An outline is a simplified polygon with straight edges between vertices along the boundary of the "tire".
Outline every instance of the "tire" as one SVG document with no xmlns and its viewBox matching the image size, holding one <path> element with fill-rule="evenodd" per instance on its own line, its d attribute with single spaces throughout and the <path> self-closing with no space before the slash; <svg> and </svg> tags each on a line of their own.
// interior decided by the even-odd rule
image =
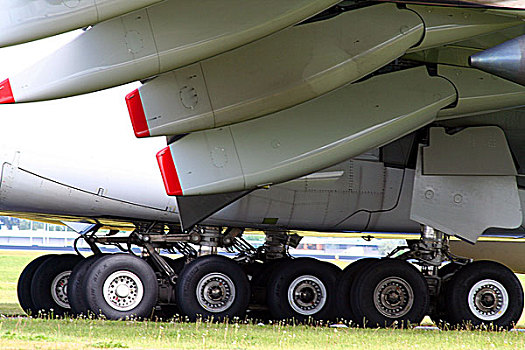
<svg viewBox="0 0 525 350">
<path fill-rule="evenodd" d="M 449 313 L 449 320 L 453 326 L 493 326 L 499 329 L 510 329 L 516 324 L 522 314 L 524 300 L 522 286 L 515 274 L 509 269 L 500 263 L 489 261 L 476 261 L 460 269 L 449 283 L 446 293 Z"/>
<path fill-rule="evenodd" d="M 131 318 L 143 319 L 151 317 L 157 302 L 158 290 L 158 282 L 154 271 L 146 262 L 139 258 L 129 254 L 111 254 L 103 257 L 95 261 L 86 275 L 84 281 L 86 292 L 86 302 L 89 310 L 108 319 L 115 320 Z"/>
<path fill-rule="evenodd" d="M 351 298 L 352 308 L 360 325 L 368 327 L 387 327 L 395 324 L 399 327 L 407 326 L 420 323 L 428 310 L 430 298 L 426 281 L 420 272 L 413 266 L 405 261 L 393 259 L 383 259 L 369 265 L 359 273 L 351 289 Z M 390 295 L 393 299 L 387 299 Z M 399 298 L 400 294 L 404 298 Z"/>
<path fill-rule="evenodd" d="M 177 303 L 182 311 L 192 322 L 201 316 L 205 319 L 221 320 L 242 317 L 246 312 L 250 298 L 250 286 L 246 274 L 236 262 L 226 257 L 214 255 L 208 255 L 197 259 L 186 265 L 179 276 L 176 291 Z"/>
<path fill-rule="evenodd" d="M 269 280 L 276 269 L 278 269 L 277 265 L 278 266 L 290 260 L 291 259 L 286 258 L 271 261 L 263 263 L 256 263 L 252 264 L 253 266 L 245 268 L 245 270 L 248 276 L 251 276 L 250 282 L 252 299 L 251 297 L 251 303 L 262 305 L 266 305 L 267 293 L 267 287 L 269 283 Z"/>
<path fill-rule="evenodd" d="M 82 315 L 87 316 L 89 312 L 88 306 L 86 302 L 86 291 L 84 281 L 85 276 L 87 272 L 91 267 L 95 261 L 104 256 L 103 254 L 96 254 L 98 255 L 93 255 L 81 261 L 75 266 L 70 275 L 67 290 L 72 315 Z"/>
<path fill-rule="evenodd" d="M 451 262 L 441 267 L 438 271 L 438 277 L 444 278 L 441 282 L 441 287 L 440 292 L 435 301 L 435 309 L 430 317 L 437 326 L 441 328 L 445 329 L 450 322 L 449 319 L 449 309 L 447 301 L 446 292 L 449 283 L 455 273 L 464 266 L 453 262 Z"/>
<path fill-rule="evenodd" d="M 339 273 L 333 265 L 310 258 L 298 258 L 284 262 L 276 267 L 269 281 L 267 292 L 267 303 L 269 311 L 273 318 L 278 319 L 294 319 L 300 321 L 304 321 L 309 319 L 322 320 L 331 320 L 335 318 L 336 281 Z"/>
<path fill-rule="evenodd" d="M 53 316 L 62 316 L 71 312 L 67 292 L 67 286 L 70 274 L 73 269 L 84 258 L 78 255 L 65 254 L 54 256 L 44 261 L 35 272 L 31 284 L 31 297 L 38 311 Z"/>
<path fill-rule="evenodd" d="M 156 306 L 154 314 L 154 319 L 161 321 L 166 321 L 173 318 L 174 316 L 182 314 L 178 306 L 175 301 L 175 291 L 173 286 L 172 292 L 173 291 L 170 303 L 162 303 L 161 298 L 162 291 L 162 287 L 159 285 L 159 304 Z M 167 263 L 174 271 L 178 276 L 186 264 L 187 258 L 184 256 L 174 259 L 163 255 L 162 257 Z M 160 273 L 161 277 L 165 275 L 159 271 L 156 265 L 152 261 L 151 257 L 146 257 L 144 260 L 153 268 L 156 273 Z"/>
<path fill-rule="evenodd" d="M 249 278 L 251 290 L 250 308 L 247 315 L 250 319 L 259 321 L 266 322 L 272 319 L 272 317 L 267 307 L 266 301 L 267 297 L 267 288 L 269 279 L 277 266 L 285 261 L 289 260 L 289 258 L 284 258 L 282 259 L 273 260 L 263 263 L 255 262 L 252 264 L 244 266 L 244 270 Z"/>
<path fill-rule="evenodd" d="M 352 310 L 351 295 L 352 286 L 356 278 L 360 271 L 367 268 L 371 264 L 380 260 L 376 258 L 362 258 L 348 265 L 342 272 L 342 274 L 338 280 L 337 291 L 336 295 L 337 301 L 337 317 L 343 319 L 351 321 L 354 323 L 358 323 L 359 321 L 355 315 L 354 311 Z"/>
<path fill-rule="evenodd" d="M 33 316 L 38 314 L 38 309 L 33 302 L 31 295 L 31 283 L 35 272 L 40 266 L 44 262 L 48 259 L 56 255 L 53 254 L 47 254 L 39 257 L 31 261 L 24 269 L 20 275 L 18 280 L 17 287 L 17 294 L 20 306 L 29 316 Z"/>
</svg>

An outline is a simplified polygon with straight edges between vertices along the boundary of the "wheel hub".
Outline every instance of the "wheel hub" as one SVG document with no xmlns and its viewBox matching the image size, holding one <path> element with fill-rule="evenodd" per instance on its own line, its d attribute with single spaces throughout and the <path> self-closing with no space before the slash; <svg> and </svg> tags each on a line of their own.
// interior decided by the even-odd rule
<svg viewBox="0 0 525 350">
<path fill-rule="evenodd" d="M 117 286 L 115 290 L 117 296 L 123 298 L 127 297 L 130 293 L 130 287 L 125 284 L 121 284 Z"/>
<path fill-rule="evenodd" d="M 133 309 L 141 303 L 144 293 L 144 288 L 142 282 L 138 276 L 129 271 L 117 271 L 110 275 L 105 281 L 103 287 L 103 296 L 106 302 L 113 308 L 119 311 L 128 311 Z"/>
<path fill-rule="evenodd" d="M 196 294 L 198 303 L 206 310 L 211 312 L 218 313 L 222 312 L 231 307 L 235 300 L 235 287 L 233 282 L 227 275 L 220 273 L 213 273 L 205 275 L 198 283 Z"/>
<path fill-rule="evenodd" d="M 54 279 L 51 284 L 51 294 L 53 299 L 60 307 L 64 308 L 69 309 L 70 307 L 67 294 L 67 288 L 69 277 L 72 271 L 64 271 L 57 275 Z"/>
<path fill-rule="evenodd" d="M 289 303 L 293 310 L 302 315 L 312 315 L 320 311 L 325 306 L 327 295 L 326 288 L 320 279 L 311 275 L 305 275 L 297 278 L 291 283 L 288 289 L 288 297 Z"/>
<path fill-rule="evenodd" d="M 412 287 L 404 279 L 396 277 L 389 277 L 380 282 L 375 289 L 374 294 L 374 304 L 377 310 L 383 315 L 390 318 L 398 318 L 407 314 L 412 308 L 414 300 L 414 293 Z"/>
<path fill-rule="evenodd" d="M 468 297 L 468 302 L 470 310 L 475 316 L 482 320 L 487 321 L 495 320 L 502 316 L 508 308 L 509 302 L 508 294 L 504 286 L 497 281 L 490 279 L 486 279 L 476 283 L 470 290 Z"/>
</svg>

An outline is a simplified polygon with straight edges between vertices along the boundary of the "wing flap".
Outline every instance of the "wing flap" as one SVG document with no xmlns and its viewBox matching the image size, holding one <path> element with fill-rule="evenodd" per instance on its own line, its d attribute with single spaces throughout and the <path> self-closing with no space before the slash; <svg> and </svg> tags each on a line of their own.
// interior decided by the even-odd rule
<svg viewBox="0 0 525 350">
<path fill-rule="evenodd" d="M 456 100 L 456 90 L 446 79 L 429 76 L 425 67 L 412 69 L 378 76 L 357 84 L 351 84 L 315 99 L 271 115 L 225 127 L 192 133 L 173 143 L 163 154 L 171 158 L 181 189 L 172 195 L 201 195 L 248 190 L 282 182 L 309 174 L 355 156 L 403 136 L 435 120 L 438 111 Z M 163 177 L 167 188 L 175 188 L 171 183 L 176 178 L 163 171 Z"/>
</svg>

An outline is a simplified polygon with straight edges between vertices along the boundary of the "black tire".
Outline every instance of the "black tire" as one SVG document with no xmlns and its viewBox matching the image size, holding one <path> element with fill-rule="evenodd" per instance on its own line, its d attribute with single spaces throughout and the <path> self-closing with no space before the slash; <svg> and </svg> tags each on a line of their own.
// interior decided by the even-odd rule
<svg viewBox="0 0 525 350">
<path fill-rule="evenodd" d="M 428 310 L 430 298 L 426 281 L 420 272 L 413 266 L 405 261 L 393 259 L 383 259 L 369 265 L 366 269 L 361 270 L 352 286 L 351 293 L 352 308 L 360 325 L 368 327 L 386 327 L 396 324 L 399 328 L 420 323 Z M 397 299 L 400 295 L 399 290 L 405 298 Z M 393 300 L 387 300 L 389 296 L 393 296 Z M 399 303 L 398 307 L 394 306 Z"/>
<path fill-rule="evenodd" d="M 270 278 L 267 291 L 267 303 L 269 311 L 273 318 L 278 319 L 294 319 L 298 321 L 304 321 L 309 319 L 322 320 L 331 320 L 335 318 L 336 283 L 339 273 L 333 265 L 310 258 L 298 258 L 296 259 L 288 260 L 277 266 Z"/>
<path fill-rule="evenodd" d="M 226 257 L 214 255 L 208 255 L 197 259 L 186 265 L 179 276 L 176 288 L 177 303 L 182 311 L 192 322 L 200 317 L 206 319 L 221 320 L 242 317 L 246 312 L 250 298 L 250 286 L 246 274 L 236 262 Z M 199 297 L 196 296 L 199 290 Z"/>
<path fill-rule="evenodd" d="M 437 326 L 441 328 L 446 328 L 449 323 L 449 309 L 446 295 L 446 291 L 451 280 L 455 273 L 465 265 L 458 264 L 453 262 L 451 262 L 441 267 L 438 271 L 438 277 L 443 278 L 441 282 L 441 287 L 440 292 L 437 298 L 434 302 L 435 303 L 433 313 L 429 316 Z"/>
<path fill-rule="evenodd" d="M 38 310 L 33 301 L 31 295 L 31 283 L 35 272 L 42 263 L 46 260 L 54 256 L 54 254 L 47 254 L 39 257 L 31 261 L 24 269 L 20 275 L 18 280 L 17 287 L 17 294 L 20 306 L 29 316 L 34 316 L 38 314 Z"/>
<path fill-rule="evenodd" d="M 158 298 L 158 283 L 155 273 L 148 263 L 139 258 L 129 254 L 111 254 L 103 257 L 95 261 L 85 276 L 84 283 L 86 290 L 86 301 L 89 310 L 108 319 L 115 320 L 131 318 L 144 319 L 152 316 Z M 122 288 L 122 294 L 118 296 L 119 288 Z"/>
<path fill-rule="evenodd" d="M 31 297 L 38 311 L 51 316 L 62 316 L 71 312 L 67 295 L 67 286 L 70 274 L 73 269 L 84 258 L 78 255 L 65 254 L 54 256 L 44 261 L 35 272 L 31 284 Z"/>
<path fill-rule="evenodd" d="M 449 314 L 449 321 L 456 326 L 492 326 L 498 329 L 510 329 L 516 324 L 522 314 L 524 299 L 522 286 L 515 274 L 505 266 L 499 263 L 491 261 L 476 261 L 461 268 L 454 276 L 450 282 L 446 292 Z M 507 295 L 506 299 L 503 290 Z M 507 305 L 505 310 L 503 305 Z"/>
<path fill-rule="evenodd" d="M 181 314 L 180 309 L 176 303 L 175 291 L 173 286 L 173 292 L 171 298 L 170 303 L 162 303 L 160 299 L 161 287 L 159 287 L 159 304 L 155 307 L 154 319 L 161 321 L 166 321 L 171 319 L 176 316 Z M 174 259 L 167 256 L 162 256 L 162 257 L 174 271 L 178 275 L 179 275 L 187 262 L 187 258 L 184 256 Z M 160 274 L 160 276 L 166 276 L 159 271 L 157 266 L 152 261 L 151 257 L 147 257 L 144 259 L 154 270 L 154 271 Z"/>
<path fill-rule="evenodd" d="M 277 266 L 290 258 L 288 258 L 273 260 L 263 263 L 255 262 L 252 264 L 244 266 L 244 269 L 250 281 L 251 293 L 250 306 L 247 315 L 252 321 L 259 321 L 266 322 L 272 319 L 272 317 L 269 311 L 266 303 L 268 282 L 272 274 Z"/>
<path fill-rule="evenodd" d="M 262 263 L 255 263 L 250 267 L 244 268 L 248 276 L 251 276 L 250 282 L 251 290 L 251 296 L 252 294 L 251 303 L 259 305 L 266 305 L 267 293 L 267 289 L 269 281 L 273 273 L 278 267 L 276 267 L 285 262 L 291 260 L 287 258 L 283 259 L 273 260 L 268 262 Z"/>
<path fill-rule="evenodd" d="M 372 263 L 379 261 L 377 258 L 362 258 L 348 265 L 342 272 L 342 274 L 338 280 L 336 299 L 337 297 L 337 317 L 342 319 L 351 321 L 354 323 L 358 323 L 359 321 L 355 315 L 354 311 L 352 310 L 351 295 L 352 286 L 357 276 L 361 270 L 365 269 Z"/>
<path fill-rule="evenodd" d="M 82 315 L 87 316 L 89 311 L 86 299 L 86 290 L 84 280 L 86 274 L 96 260 L 104 256 L 103 254 L 96 254 L 98 255 L 93 255 L 79 262 L 73 269 L 69 278 L 67 291 L 72 315 Z"/>
</svg>

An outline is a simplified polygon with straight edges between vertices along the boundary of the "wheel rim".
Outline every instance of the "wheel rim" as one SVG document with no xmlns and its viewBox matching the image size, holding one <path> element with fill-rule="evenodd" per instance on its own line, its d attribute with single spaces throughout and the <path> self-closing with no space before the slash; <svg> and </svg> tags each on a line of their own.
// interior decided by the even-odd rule
<svg viewBox="0 0 525 350">
<path fill-rule="evenodd" d="M 382 280 L 377 286 L 374 291 L 374 303 L 377 310 L 383 315 L 390 318 L 399 318 L 407 314 L 412 308 L 414 300 L 414 293 L 410 284 L 403 279 L 398 277 L 390 277 Z"/>
<path fill-rule="evenodd" d="M 304 275 L 295 279 L 290 285 L 288 289 L 288 301 L 293 310 L 302 315 L 312 315 L 320 311 L 326 303 L 327 293 L 325 285 L 317 277 L 310 275 Z"/>
<path fill-rule="evenodd" d="M 70 307 L 67 294 L 67 288 L 69 277 L 72 271 L 63 271 L 54 278 L 51 284 L 51 292 L 52 298 L 56 304 L 63 308 L 69 309 Z"/>
<path fill-rule="evenodd" d="M 509 303 L 509 299 L 508 294 L 504 286 L 500 282 L 490 279 L 486 279 L 480 281 L 473 285 L 468 294 L 468 304 L 471 311 L 477 318 L 486 321 L 491 321 L 500 318 L 507 310 Z"/>
<path fill-rule="evenodd" d="M 138 276 L 129 271 L 117 271 L 110 275 L 105 281 L 103 287 L 103 296 L 106 302 L 114 309 L 120 311 L 128 311 L 133 309 L 141 303 L 144 293 L 144 288 L 142 282 Z"/>
<path fill-rule="evenodd" d="M 219 313 L 224 311 L 231 307 L 235 300 L 236 292 L 234 283 L 227 275 L 220 273 L 211 273 L 204 276 L 198 283 L 196 292 L 197 300 L 201 307 L 210 312 Z"/>
</svg>

